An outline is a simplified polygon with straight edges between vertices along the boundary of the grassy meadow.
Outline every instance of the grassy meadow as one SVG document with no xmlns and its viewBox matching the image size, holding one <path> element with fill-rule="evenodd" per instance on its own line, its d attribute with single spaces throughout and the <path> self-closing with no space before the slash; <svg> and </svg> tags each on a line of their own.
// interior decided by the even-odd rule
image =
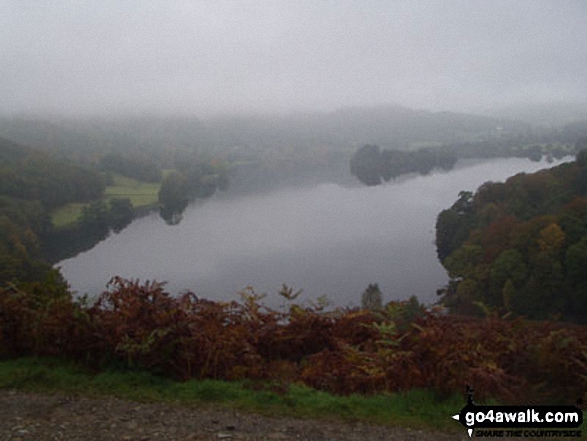
<svg viewBox="0 0 587 441">
<path fill-rule="evenodd" d="M 107 186 L 103 200 L 108 203 L 112 198 L 129 198 L 134 208 L 138 208 L 152 206 L 156 204 L 158 200 L 158 193 L 161 183 L 149 183 L 140 181 L 119 175 L 114 175 L 113 181 L 113 185 Z M 76 222 L 86 204 L 82 203 L 70 203 L 56 210 L 52 214 L 52 222 L 55 227 L 64 227 Z"/>
</svg>

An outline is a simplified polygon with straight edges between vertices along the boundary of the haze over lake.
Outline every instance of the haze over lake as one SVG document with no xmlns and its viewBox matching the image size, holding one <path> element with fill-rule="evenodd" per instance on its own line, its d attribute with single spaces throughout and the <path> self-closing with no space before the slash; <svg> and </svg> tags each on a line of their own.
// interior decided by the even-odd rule
<svg viewBox="0 0 587 441">
<path fill-rule="evenodd" d="M 215 300 L 236 300 L 238 291 L 250 285 L 258 292 L 269 292 L 264 302 L 275 307 L 282 302 L 277 293 L 282 284 L 305 290 L 300 300 L 313 300 L 325 294 L 334 306 L 359 305 L 362 291 L 371 283 L 378 283 L 386 301 L 407 298 L 413 294 L 428 305 L 437 301 L 436 290 L 447 282 L 447 275 L 437 259 L 434 242 L 436 217 L 440 211 L 451 206 L 462 190 L 474 190 L 485 181 L 501 181 L 519 172 L 531 172 L 558 164 L 536 163 L 519 157 L 472 162 L 459 162 L 451 172 L 435 172 L 427 176 L 411 176 L 376 187 L 346 187 L 331 183 L 302 187 L 280 188 L 260 194 L 234 195 L 229 191 L 189 206 L 180 225 L 167 226 L 156 212 L 136 220 L 119 234 L 113 235 L 90 250 L 57 264 L 73 289 L 81 293 L 97 294 L 104 290 L 109 279 L 116 275 L 144 280 L 168 281 L 167 289 L 174 293 L 190 289 L 199 296 Z"/>
</svg>

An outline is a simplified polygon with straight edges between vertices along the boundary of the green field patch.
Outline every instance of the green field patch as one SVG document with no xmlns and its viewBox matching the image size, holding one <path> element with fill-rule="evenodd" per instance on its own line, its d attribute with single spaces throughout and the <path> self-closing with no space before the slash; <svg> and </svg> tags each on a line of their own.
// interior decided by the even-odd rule
<svg viewBox="0 0 587 441">
<path fill-rule="evenodd" d="M 113 198 L 129 198 L 134 208 L 154 205 L 158 202 L 158 193 L 161 183 L 148 183 L 117 175 L 115 175 L 113 185 L 106 187 L 104 200 L 108 201 Z"/>
<path fill-rule="evenodd" d="M 128 198 L 131 202 L 134 208 L 142 208 L 156 205 L 158 201 L 158 193 L 161 185 L 159 182 L 153 183 L 144 182 L 118 175 L 114 175 L 113 180 L 113 185 L 106 186 L 104 197 L 101 199 L 108 203 L 112 198 Z M 54 226 L 58 228 L 67 226 L 75 223 L 81 214 L 83 207 L 87 205 L 83 203 L 70 203 L 59 208 L 51 213 L 51 218 Z"/>
<path fill-rule="evenodd" d="M 81 215 L 82 209 L 86 204 L 80 203 L 71 203 L 57 209 L 51 214 L 51 218 L 54 226 L 59 227 L 65 226 L 70 224 L 75 223 L 79 216 Z"/>
</svg>

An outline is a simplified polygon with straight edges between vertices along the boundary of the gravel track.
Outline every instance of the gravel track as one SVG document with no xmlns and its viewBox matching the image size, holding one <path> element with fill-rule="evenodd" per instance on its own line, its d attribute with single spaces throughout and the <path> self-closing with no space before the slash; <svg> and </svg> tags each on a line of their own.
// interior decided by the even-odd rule
<svg viewBox="0 0 587 441">
<path fill-rule="evenodd" d="M 342 440 L 354 441 L 373 440 L 440 440 L 468 440 L 464 430 L 459 434 L 435 433 L 418 430 L 352 423 L 262 416 L 254 414 L 214 409 L 207 407 L 193 407 L 162 403 L 142 403 L 114 398 L 91 398 L 78 396 L 29 393 L 13 390 L 0 390 L 0 440 L 120 440 L 144 441 L 159 440 L 315 440 L 319 441 Z"/>
</svg>

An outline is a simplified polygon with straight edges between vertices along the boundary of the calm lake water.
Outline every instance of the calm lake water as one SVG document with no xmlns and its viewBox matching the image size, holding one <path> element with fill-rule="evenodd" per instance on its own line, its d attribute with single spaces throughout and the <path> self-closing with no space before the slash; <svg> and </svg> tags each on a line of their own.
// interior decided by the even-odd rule
<svg viewBox="0 0 587 441">
<path fill-rule="evenodd" d="M 277 189 L 263 194 L 234 196 L 223 194 L 189 206 L 180 225 L 169 226 L 155 213 L 136 220 L 120 234 L 113 235 L 90 250 L 57 264 L 75 291 L 92 295 L 102 292 L 111 276 L 168 281 L 167 288 L 172 294 L 190 289 L 199 296 L 215 300 L 238 300 L 237 292 L 250 285 L 258 292 L 267 292 L 266 304 L 275 306 L 282 303 L 277 293 L 283 283 L 305 291 L 299 300 L 314 300 L 323 294 L 336 306 L 360 305 L 361 294 L 369 283 L 378 283 L 386 300 L 404 299 L 414 295 L 427 304 L 437 302 L 436 290 L 447 282 L 447 274 L 437 260 L 434 242 L 436 214 L 453 204 L 461 190 L 473 190 L 486 181 L 501 181 L 519 172 L 530 172 L 558 164 L 536 163 L 520 157 L 459 164 L 450 172 L 437 172 L 427 176 L 412 176 L 377 187 L 345 187 L 329 183 L 309 187 Z"/>
</svg>

